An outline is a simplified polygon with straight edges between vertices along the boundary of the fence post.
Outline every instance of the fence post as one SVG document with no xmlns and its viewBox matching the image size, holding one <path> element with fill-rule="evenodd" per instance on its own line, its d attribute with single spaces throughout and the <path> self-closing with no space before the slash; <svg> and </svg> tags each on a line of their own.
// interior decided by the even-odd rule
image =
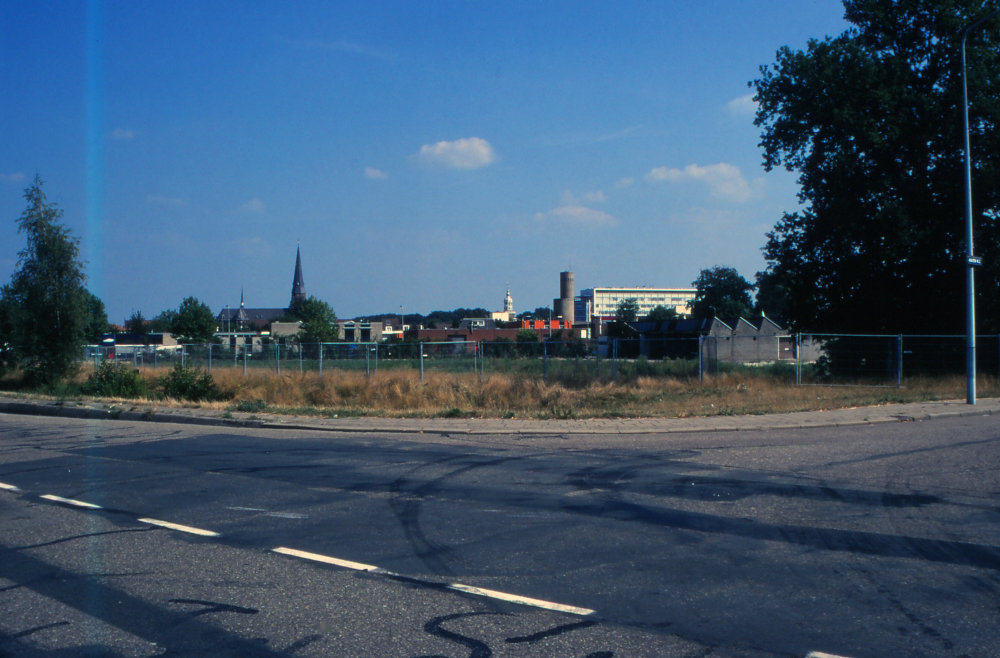
<svg viewBox="0 0 1000 658">
<path fill-rule="evenodd" d="M 619 338 L 615 338 L 614 340 L 612 358 L 612 381 L 617 382 L 617 360 L 619 348 Z"/>
<path fill-rule="evenodd" d="M 543 339 L 542 343 L 543 347 L 543 381 L 547 381 L 547 347 L 545 342 Z"/>
<path fill-rule="evenodd" d="M 424 361 L 423 344 L 422 341 L 419 345 L 419 351 L 420 373 L 420 382 L 423 383 L 424 381 Z"/>
<path fill-rule="evenodd" d="M 279 343 L 275 342 L 275 351 L 276 373 L 280 376 L 280 347 Z"/>
<path fill-rule="evenodd" d="M 704 337 L 699 333 L 698 340 L 698 359 L 699 381 L 703 381 L 704 370 L 703 365 L 703 347 Z"/>
<path fill-rule="evenodd" d="M 318 368 L 319 377 L 322 378 L 323 372 L 323 352 L 324 344 L 320 342 L 318 346 L 319 351 Z"/>
<path fill-rule="evenodd" d="M 300 342 L 298 345 L 298 351 L 300 370 L 300 375 L 303 371 L 303 359 L 302 354 L 303 350 L 303 346 Z"/>
<path fill-rule="evenodd" d="M 185 364 L 185 355 L 186 349 L 184 345 L 182 343 L 181 348 L 181 364 L 183 368 Z"/>
<path fill-rule="evenodd" d="M 903 337 L 901 333 L 898 337 L 898 354 L 897 377 L 897 382 L 898 388 L 902 388 L 903 372 Z"/>
<path fill-rule="evenodd" d="M 211 343 L 209 343 L 208 346 L 208 371 L 211 372 L 212 368 L 212 347 L 213 347 Z"/>
<path fill-rule="evenodd" d="M 137 368 L 138 362 L 137 364 L 138 348 L 134 346 L 133 351 L 133 365 L 134 369 L 138 369 Z"/>
<path fill-rule="evenodd" d="M 797 333 L 795 339 L 796 376 L 796 385 L 801 386 L 801 333 Z"/>
<path fill-rule="evenodd" d="M 244 343 L 243 350 L 243 373 L 244 377 L 246 376 L 247 362 L 247 350 L 246 343 Z M 252 338 L 251 340 L 251 347 L 252 345 Z"/>
<path fill-rule="evenodd" d="M 375 372 L 377 376 L 378 364 L 378 343 L 375 343 L 374 351 L 375 353 Z"/>
<path fill-rule="evenodd" d="M 365 344 L 366 366 L 366 377 L 370 377 L 370 349 L 369 345 Z"/>
<path fill-rule="evenodd" d="M 158 350 L 157 350 L 154 345 L 154 370 L 156 370 L 158 365 Z"/>
</svg>

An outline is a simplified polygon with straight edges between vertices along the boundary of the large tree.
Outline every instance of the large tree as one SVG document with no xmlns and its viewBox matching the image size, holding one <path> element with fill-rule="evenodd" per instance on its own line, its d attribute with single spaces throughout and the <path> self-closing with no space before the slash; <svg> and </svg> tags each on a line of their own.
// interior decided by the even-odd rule
<svg viewBox="0 0 1000 658">
<path fill-rule="evenodd" d="M 289 315 L 303 322 L 296 337 L 302 343 L 318 343 L 331 342 L 339 338 L 339 328 L 335 312 L 329 304 L 313 296 L 309 297 L 303 300 L 296 300 L 289 309 Z"/>
<path fill-rule="evenodd" d="M 19 260 L 10 282 L 0 293 L 0 322 L 3 326 L 3 360 L 7 366 L 24 363 L 26 380 L 29 385 L 51 385 L 74 369 L 86 339 L 90 321 L 89 294 L 84 287 L 85 280 L 84 267 L 79 258 L 79 241 L 61 221 L 63 211 L 47 200 L 38 175 L 23 195 L 29 204 L 18 221 L 18 232 L 26 237 L 26 246 L 19 254 Z"/>
<path fill-rule="evenodd" d="M 735 268 L 718 265 L 701 271 L 698 278 L 692 283 L 697 289 L 696 297 L 692 305 L 692 313 L 696 319 L 707 318 L 715 316 L 720 318 L 743 317 L 749 315 L 753 305 L 750 293 L 755 286 L 741 276 Z"/>
<path fill-rule="evenodd" d="M 781 48 L 773 65 L 761 68 L 761 77 L 752 82 L 758 107 L 754 124 L 761 128 L 765 169 L 782 166 L 799 174 L 801 210 L 785 214 L 768 236 L 764 252 L 769 268 L 762 274 L 769 294 L 781 293 L 784 299 L 776 301 L 796 327 L 825 332 L 926 333 L 961 333 L 964 327 L 963 296 L 965 263 L 963 203 L 960 36 L 965 27 L 1000 6 L 1000 0 L 845 0 L 846 19 L 854 26 L 839 36 L 810 41 L 804 52 Z M 1000 131 L 1000 17 L 969 36 L 967 49 L 977 253 L 985 260 L 978 279 L 979 331 L 997 332 L 1000 326 Z"/>
<path fill-rule="evenodd" d="M 194 297 L 188 297 L 183 300 L 171 321 L 171 333 L 180 343 L 206 343 L 211 340 L 216 330 L 216 320 L 209 306 Z"/>
</svg>

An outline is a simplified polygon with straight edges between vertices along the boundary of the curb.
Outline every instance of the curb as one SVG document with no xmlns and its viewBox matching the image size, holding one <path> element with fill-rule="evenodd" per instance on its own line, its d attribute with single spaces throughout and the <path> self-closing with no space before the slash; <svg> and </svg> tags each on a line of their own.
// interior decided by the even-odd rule
<svg viewBox="0 0 1000 658">
<path fill-rule="evenodd" d="M 910 422 L 950 418 L 994 415 L 994 409 L 983 409 L 909 415 L 901 414 L 872 419 L 819 423 L 780 423 L 759 427 L 669 427 L 650 429 L 619 429 L 611 431 L 597 428 L 563 429 L 559 430 L 498 428 L 494 430 L 459 428 L 423 427 L 406 428 L 394 427 L 334 427 L 297 422 L 204 417 L 174 414 L 70 407 L 41 403 L 0 401 L 0 413 L 81 419 L 166 423 L 222 427 L 326 432 L 330 433 L 429 434 L 474 436 L 489 435 L 557 436 L 571 434 L 609 435 L 639 435 L 685 433 L 772 431 L 783 430 L 848 427 L 886 423 Z"/>
</svg>

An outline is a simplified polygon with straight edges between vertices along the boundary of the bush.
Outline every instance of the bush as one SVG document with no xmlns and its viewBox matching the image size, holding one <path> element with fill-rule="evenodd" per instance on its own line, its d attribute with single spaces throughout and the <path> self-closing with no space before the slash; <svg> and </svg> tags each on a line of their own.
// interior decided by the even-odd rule
<svg viewBox="0 0 1000 658">
<path fill-rule="evenodd" d="M 193 401 L 204 401 L 216 400 L 222 398 L 222 393 L 212 376 L 198 367 L 190 367 L 176 363 L 171 372 L 159 379 L 159 384 L 162 388 L 165 396 L 176 399 L 181 399 Z"/>
<path fill-rule="evenodd" d="M 149 391 L 145 380 L 131 364 L 117 363 L 112 360 L 104 360 L 99 363 L 94 371 L 80 387 L 82 394 L 107 397 L 138 398 L 148 397 Z"/>
</svg>

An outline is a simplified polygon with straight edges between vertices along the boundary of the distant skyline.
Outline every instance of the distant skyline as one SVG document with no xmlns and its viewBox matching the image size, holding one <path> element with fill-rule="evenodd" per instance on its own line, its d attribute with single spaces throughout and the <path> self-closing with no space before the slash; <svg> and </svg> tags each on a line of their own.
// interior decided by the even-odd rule
<svg viewBox="0 0 1000 658">
<path fill-rule="evenodd" d="M 300 239 L 306 291 L 329 302 L 340 317 L 463 307 L 501 309 L 508 282 L 517 312 L 552 304 L 562 269 L 575 271 L 577 290 L 597 286 L 689 286 L 702 268 L 729 264 L 750 280 L 764 265 L 759 248 L 781 215 L 798 207 L 793 173 L 762 171 L 750 82 L 784 44 L 796 49 L 845 29 L 842 4 L 831 0 L 737 3 L 459 2 L 251 3 L 177 2 L 163 5 L 117 2 L 0 4 L 0 144 L 0 281 L 8 281 L 24 242 L 15 225 L 25 206 L 23 192 L 37 172 L 81 243 L 92 290 L 104 300 L 113 323 L 140 309 L 149 318 L 193 295 L 218 310 L 237 305 L 243 288 L 247 307 L 285 306 L 290 298 L 296 246 Z"/>
</svg>

